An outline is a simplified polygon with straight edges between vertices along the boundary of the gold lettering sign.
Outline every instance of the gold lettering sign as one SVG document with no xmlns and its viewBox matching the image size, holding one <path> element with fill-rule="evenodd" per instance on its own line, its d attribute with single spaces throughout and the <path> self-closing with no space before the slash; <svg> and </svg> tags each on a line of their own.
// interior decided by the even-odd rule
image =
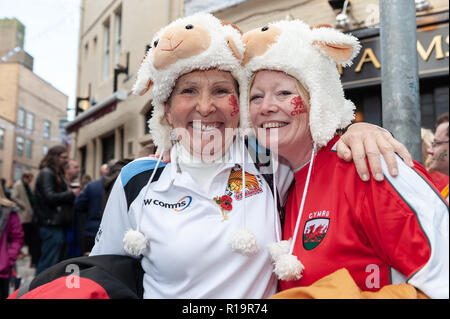
<svg viewBox="0 0 450 319">
<path fill-rule="evenodd" d="M 416 45 L 418 58 L 419 74 L 430 70 L 434 72 L 437 70 L 440 72 L 446 68 L 448 69 L 448 63 L 446 67 L 443 60 L 449 57 L 449 38 L 448 31 L 438 32 L 432 29 L 433 33 L 419 31 Z M 344 84 L 349 82 L 352 85 L 361 81 L 367 82 L 369 80 L 378 81 L 380 74 L 381 64 L 377 56 L 381 51 L 379 40 L 377 39 L 370 39 L 361 43 L 364 47 L 352 67 L 345 70 L 340 64 L 336 65 L 338 71 Z M 372 63 L 375 69 L 369 68 L 362 70 L 365 63 Z"/>
<path fill-rule="evenodd" d="M 444 57 L 443 51 L 442 48 L 442 35 L 438 35 L 434 36 L 431 42 L 426 51 L 425 50 L 419 40 L 417 40 L 417 50 L 419 54 L 424 61 L 428 60 L 433 50 L 433 48 L 436 48 L 436 59 L 443 59 Z M 447 43 L 448 41 L 448 35 L 447 37 Z"/>
<path fill-rule="evenodd" d="M 373 48 L 366 48 L 360 61 L 354 71 L 356 72 L 360 72 L 364 63 L 368 62 L 372 62 L 374 66 L 378 69 L 382 68 L 381 67 L 381 65 L 377 59 L 372 49 Z"/>
<path fill-rule="evenodd" d="M 449 35 L 447 35 L 446 39 L 447 47 L 449 44 Z M 449 57 L 449 51 L 446 52 L 446 57 Z"/>
</svg>

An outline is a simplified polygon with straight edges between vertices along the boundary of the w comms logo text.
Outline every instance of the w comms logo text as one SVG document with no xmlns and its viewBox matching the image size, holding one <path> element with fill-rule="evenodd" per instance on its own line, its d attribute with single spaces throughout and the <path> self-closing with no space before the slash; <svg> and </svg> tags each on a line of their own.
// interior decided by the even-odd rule
<svg viewBox="0 0 450 319">
<path fill-rule="evenodd" d="M 190 196 L 184 196 L 175 203 L 167 203 L 163 201 L 156 199 L 144 199 L 144 206 L 151 205 L 159 206 L 159 207 L 163 208 L 172 209 L 177 212 L 179 212 L 185 210 L 190 205 L 192 201 L 192 197 Z"/>
</svg>

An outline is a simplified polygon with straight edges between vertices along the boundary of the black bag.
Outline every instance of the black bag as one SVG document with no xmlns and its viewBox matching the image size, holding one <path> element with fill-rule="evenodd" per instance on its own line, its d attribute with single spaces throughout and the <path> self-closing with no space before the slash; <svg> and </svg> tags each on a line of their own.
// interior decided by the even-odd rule
<svg viewBox="0 0 450 319">
<path fill-rule="evenodd" d="M 29 283 L 24 285 L 10 296 L 9 299 L 18 299 L 22 297 L 34 299 L 70 299 L 74 298 L 95 299 L 101 298 L 110 299 L 142 299 L 144 290 L 143 287 L 143 278 L 144 272 L 141 266 L 140 260 L 129 256 L 113 255 L 100 255 L 96 256 L 84 256 L 65 260 L 49 268 L 38 275 Z M 72 283 L 71 279 L 80 283 L 76 290 L 66 284 Z"/>
</svg>

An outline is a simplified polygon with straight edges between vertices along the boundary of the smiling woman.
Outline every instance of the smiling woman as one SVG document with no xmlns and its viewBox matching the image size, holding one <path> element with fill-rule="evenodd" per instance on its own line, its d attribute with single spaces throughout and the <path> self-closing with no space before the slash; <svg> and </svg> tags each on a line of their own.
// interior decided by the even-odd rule
<svg viewBox="0 0 450 319">
<path fill-rule="evenodd" d="M 251 84 L 247 104 L 255 131 L 261 143 L 286 159 L 294 170 L 295 183 L 291 189 L 285 206 L 286 216 L 283 232 L 283 241 L 271 246 L 271 255 L 282 290 L 309 286 L 341 268 L 346 268 L 361 291 L 375 291 L 392 283 L 408 283 L 433 298 L 448 298 L 448 272 L 449 228 L 448 205 L 436 192 L 425 169 L 416 162 L 413 170 L 396 157 L 400 173 L 394 179 L 388 174 L 386 161 L 381 158 L 385 182 L 363 182 L 357 177 L 355 165 L 340 160 L 335 149 L 340 137 L 334 135 L 337 129 L 350 123 L 355 105 L 345 98 L 335 64 L 349 65 L 359 47 L 358 39 L 328 27 L 311 28 L 299 20 L 277 22 L 248 32 L 242 36 L 249 44 L 267 36 L 266 31 L 273 29 L 277 31 L 273 38 L 269 33 L 270 45 L 260 47 L 247 46 L 245 56 L 248 57 L 246 68 L 254 78 Z M 372 283 L 369 269 L 376 269 L 376 285 Z M 439 226 L 432 220 L 439 220 Z"/>
<path fill-rule="evenodd" d="M 268 174 L 261 173 L 262 166 L 254 163 L 250 149 L 258 146 L 254 139 L 247 142 L 244 135 L 249 131 L 248 108 L 239 108 L 246 94 L 247 74 L 241 65 L 244 55 L 244 46 L 240 31 L 234 26 L 219 20 L 210 14 L 200 13 L 176 20 L 160 30 L 149 42 L 153 44 L 140 66 L 133 92 L 141 95 L 152 89 L 153 112 L 149 125 L 153 140 L 161 152 L 170 148 L 171 162 L 164 164 L 161 160 L 147 157 L 137 159 L 125 166 L 116 180 L 106 205 L 91 256 L 102 255 L 131 255 L 138 259 L 145 273 L 142 280 L 135 285 L 143 284 L 144 298 L 268 298 L 277 291 L 278 284 L 269 255 L 268 245 L 281 239 L 281 223 L 277 205 L 285 200 L 293 175 L 284 159 L 272 160 Z M 273 105 L 282 101 L 288 111 L 274 121 L 260 124 L 266 131 L 269 126 L 278 125 L 280 130 L 290 131 L 293 110 L 304 118 L 304 107 L 308 97 L 297 94 L 294 80 L 285 88 L 280 77 L 276 82 L 281 88 L 261 87 L 259 94 L 271 99 Z M 204 160 L 206 155 L 212 155 L 212 161 Z"/>
<path fill-rule="evenodd" d="M 273 150 L 277 149 L 277 153 L 287 158 L 292 159 L 291 165 L 294 169 L 304 164 L 310 157 L 312 148 L 312 138 L 309 126 L 309 94 L 295 78 L 283 72 L 262 70 L 256 73 L 253 80 L 250 85 L 250 92 L 249 99 L 251 120 L 258 132 L 259 142 Z M 292 142 L 299 138 L 304 138 L 305 141 L 311 141 L 300 148 L 292 148 Z M 294 156 L 288 156 L 291 152 Z"/>
<path fill-rule="evenodd" d="M 134 89 L 135 93 L 143 94 L 152 88 L 154 110 L 149 125 L 155 143 L 159 150 L 172 147 L 170 154 L 172 161 L 166 165 L 149 158 L 139 159 L 126 166 L 121 174 L 133 173 L 131 180 L 118 178 L 105 210 L 98 238 L 91 254 L 141 254 L 144 272 L 144 298 L 266 298 L 275 293 L 277 285 L 266 248 L 268 244 L 279 238 L 280 223 L 269 183 L 262 178 L 254 164 L 249 161 L 251 156 L 237 130 L 248 123 L 248 113 L 239 111 L 239 88 L 246 78 L 241 65 L 244 49 L 239 30 L 228 23 L 224 23 L 209 14 L 201 13 L 173 22 L 158 32 L 152 40 L 153 44 L 141 66 Z M 292 175 L 287 167 L 283 166 L 276 171 L 280 196 L 284 195 Z M 175 203 L 182 197 L 187 204 L 177 211 L 157 205 L 142 205 L 144 199 L 153 198 L 153 203 Z M 130 227 L 135 236 L 120 238 Z M 128 192 L 134 188 L 133 197 Z"/>
<path fill-rule="evenodd" d="M 177 138 L 192 155 L 200 158 L 204 156 L 222 156 L 231 144 L 235 135 L 234 129 L 238 128 L 239 118 L 233 112 L 237 104 L 229 104 L 236 100 L 237 93 L 235 81 L 229 72 L 217 70 L 209 70 L 205 71 L 194 71 L 180 77 L 177 81 L 174 89 L 166 104 L 166 119 L 173 128 Z"/>
</svg>

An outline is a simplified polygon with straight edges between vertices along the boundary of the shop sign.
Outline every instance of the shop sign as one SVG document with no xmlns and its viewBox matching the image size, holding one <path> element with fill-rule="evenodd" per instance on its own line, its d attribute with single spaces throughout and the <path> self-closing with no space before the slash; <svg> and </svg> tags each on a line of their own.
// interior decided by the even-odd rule
<svg viewBox="0 0 450 319">
<path fill-rule="evenodd" d="M 449 29 L 448 24 L 442 24 L 418 28 L 417 33 L 417 49 L 419 76 L 421 78 L 445 74 L 449 74 Z M 362 47 L 359 54 L 353 61 L 353 66 L 345 68 L 338 67 L 344 87 L 348 88 L 371 85 L 380 83 L 381 77 L 381 57 L 380 38 L 379 36 L 368 39 L 361 40 Z"/>
</svg>

